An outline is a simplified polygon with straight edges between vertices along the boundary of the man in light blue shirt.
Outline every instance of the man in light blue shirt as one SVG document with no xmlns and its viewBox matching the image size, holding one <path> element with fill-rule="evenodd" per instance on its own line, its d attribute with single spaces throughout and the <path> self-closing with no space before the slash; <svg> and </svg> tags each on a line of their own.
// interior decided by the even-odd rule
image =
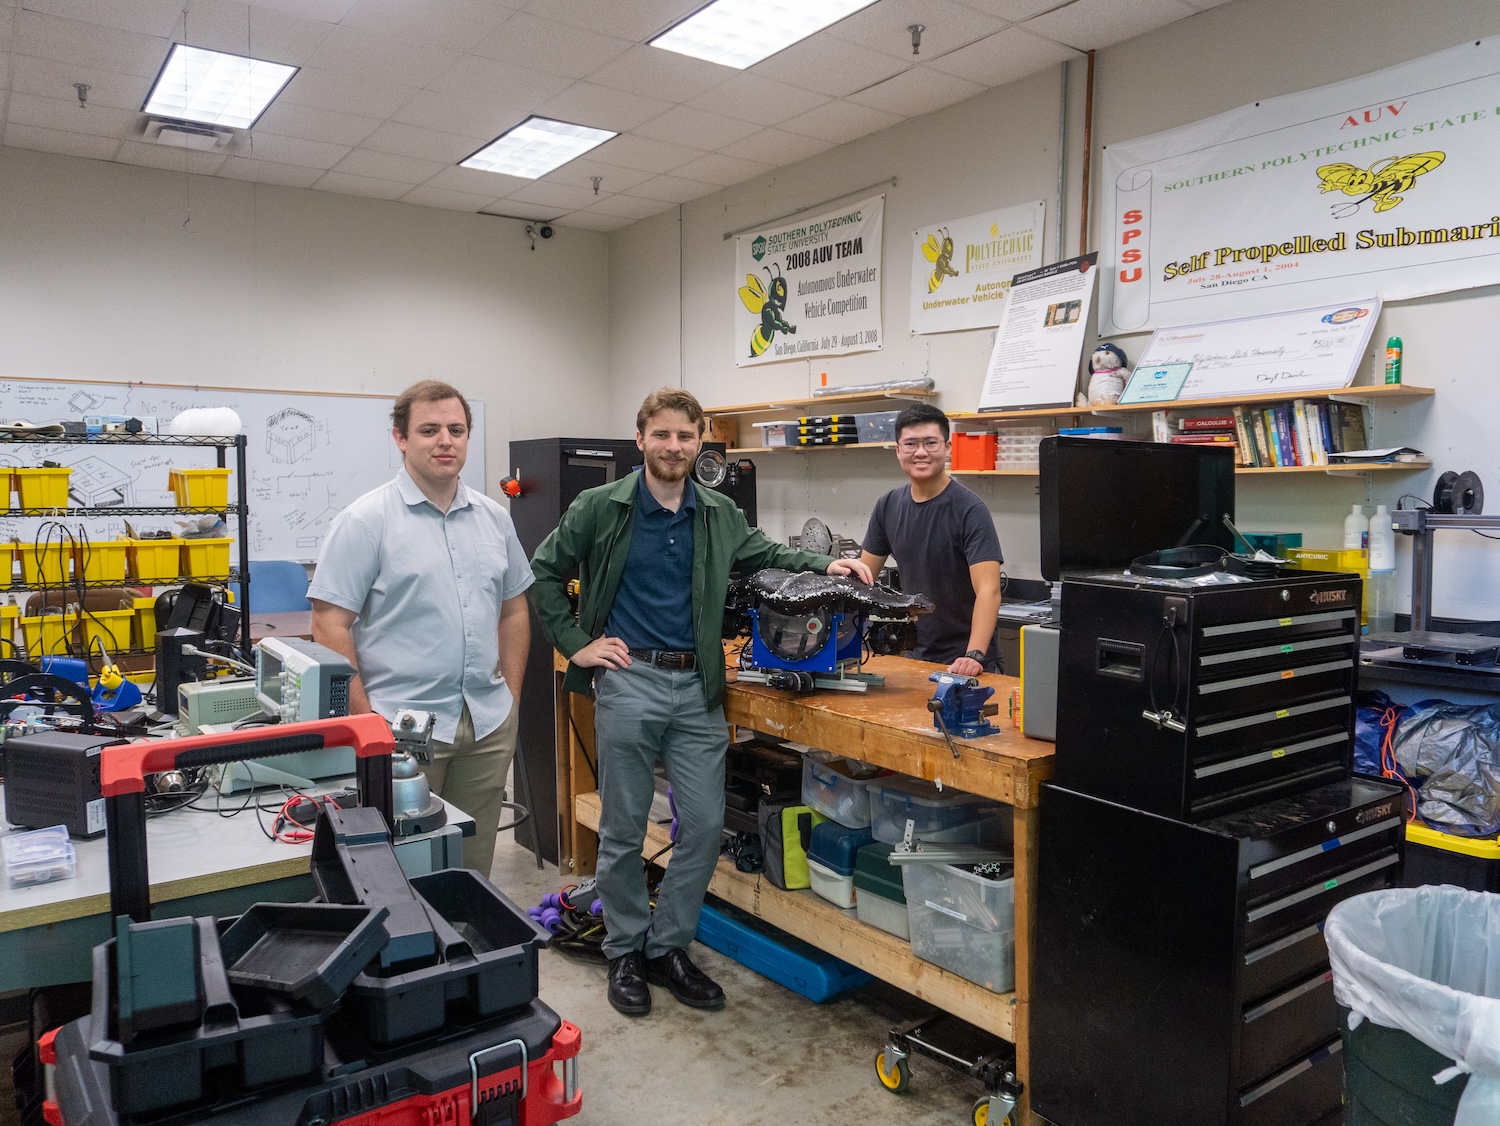
<svg viewBox="0 0 1500 1126">
<path fill-rule="evenodd" d="M 534 579 L 508 512 L 495 501 L 460 482 L 473 417 L 465 398 L 449 384 L 428 380 L 411 386 L 395 401 L 392 434 L 403 455 L 403 467 L 394 480 L 356 499 L 331 525 L 310 590 L 315 640 L 347 657 L 359 672 L 350 690 L 350 712 L 375 712 L 388 719 L 401 707 L 436 713 L 431 760 L 425 771 L 433 790 L 475 818 L 477 834 L 465 842 L 465 864 L 488 877 L 505 796 L 505 781 L 515 751 L 519 694 L 529 646 L 529 617 L 524 593 Z"/>
</svg>

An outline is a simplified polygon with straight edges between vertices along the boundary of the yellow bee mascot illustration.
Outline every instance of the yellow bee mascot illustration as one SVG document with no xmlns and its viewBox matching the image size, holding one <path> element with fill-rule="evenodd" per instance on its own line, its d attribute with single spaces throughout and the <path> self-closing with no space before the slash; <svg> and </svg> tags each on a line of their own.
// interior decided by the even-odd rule
<svg viewBox="0 0 1500 1126">
<path fill-rule="evenodd" d="M 1446 159 L 1443 152 L 1425 152 L 1407 156 L 1380 160 L 1364 169 L 1343 162 L 1320 167 L 1317 171 L 1323 193 L 1341 191 L 1349 197 L 1359 197 L 1353 202 L 1332 205 L 1333 218 L 1343 218 L 1357 211 L 1364 202 L 1373 199 L 1375 213 L 1388 211 L 1400 205 L 1404 198 L 1400 193 L 1410 190 L 1418 177 L 1438 167 Z"/>
<path fill-rule="evenodd" d="M 954 251 L 954 242 L 946 228 L 939 228 L 937 232 L 928 235 L 921 249 L 925 258 L 934 264 L 934 269 L 928 283 L 928 293 L 936 292 L 946 277 L 959 277 L 958 272 L 951 265 Z M 942 235 L 941 244 L 938 240 L 938 235 Z"/>
<path fill-rule="evenodd" d="M 760 356 L 766 351 L 778 331 L 788 335 L 796 334 L 796 326 L 788 323 L 783 314 L 788 300 L 788 286 L 785 278 L 781 276 L 778 268 L 774 276 L 769 268 L 763 267 L 763 271 L 768 274 L 769 288 L 764 287 L 756 274 L 746 274 L 746 284 L 736 291 L 744 305 L 751 313 L 760 315 L 761 323 L 753 332 L 750 343 L 750 357 Z"/>
</svg>

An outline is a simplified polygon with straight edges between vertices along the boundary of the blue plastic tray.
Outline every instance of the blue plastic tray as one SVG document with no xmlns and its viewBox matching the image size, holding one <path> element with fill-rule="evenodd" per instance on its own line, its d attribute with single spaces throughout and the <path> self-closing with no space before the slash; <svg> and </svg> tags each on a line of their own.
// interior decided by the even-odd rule
<svg viewBox="0 0 1500 1126">
<path fill-rule="evenodd" d="M 728 904 L 712 905 L 705 903 L 701 912 L 696 935 L 698 941 L 817 1003 L 824 1003 L 871 981 L 870 975 Z"/>
</svg>

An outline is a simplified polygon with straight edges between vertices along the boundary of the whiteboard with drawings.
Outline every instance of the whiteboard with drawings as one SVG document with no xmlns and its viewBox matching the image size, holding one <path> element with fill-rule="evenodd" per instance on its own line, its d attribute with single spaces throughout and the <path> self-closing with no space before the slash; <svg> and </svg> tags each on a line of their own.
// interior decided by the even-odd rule
<svg viewBox="0 0 1500 1126">
<path fill-rule="evenodd" d="M 157 416 L 163 429 L 178 412 L 193 407 L 231 407 L 239 413 L 246 436 L 249 516 L 246 522 L 251 558 L 315 562 L 332 518 L 357 497 L 392 478 L 402 461 L 390 433 L 390 413 L 395 397 L 306 393 L 145 384 L 0 378 L 0 418 L 41 423 L 80 419 L 86 415 Z M 124 533 L 127 518 L 135 530 L 176 529 L 172 516 L 110 516 L 109 506 L 171 506 L 174 502 L 167 482 L 170 468 L 213 467 L 217 457 L 213 448 L 28 443 L 0 445 L 0 467 L 39 465 L 45 460 L 72 467 L 70 505 L 92 507 L 90 514 L 70 513 L 67 524 L 84 526 L 91 539 L 109 539 Z M 475 420 L 463 480 L 476 490 L 484 491 L 484 404 L 470 400 Z M 39 519 L 0 512 L 0 539 L 29 541 L 37 534 Z M 235 499 L 237 484 L 231 478 L 229 500 Z M 226 465 L 235 466 L 231 449 Z"/>
</svg>

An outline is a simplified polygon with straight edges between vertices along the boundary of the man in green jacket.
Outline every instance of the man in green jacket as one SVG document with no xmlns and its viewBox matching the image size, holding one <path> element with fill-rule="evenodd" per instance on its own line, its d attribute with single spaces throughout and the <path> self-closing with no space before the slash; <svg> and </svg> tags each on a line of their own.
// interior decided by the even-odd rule
<svg viewBox="0 0 1500 1126">
<path fill-rule="evenodd" d="M 691 962 L 686 952 L 718 857 L 723 820 L 727 727 L 722 707 L 726 680 L 720 632 L 730 572 L 775 567 L 853 576 L 868 584 L 873 579 L 864 564 L 781 547 L 753 528 L 729 499 L 690 480 L 691 469 L 702 445 L 703 410 L 685 389 L 663 388 L 649 394 L 638 413 L 636 442 L 646 458 L 643 472 L 580 494 L 531 560 L 536 580 L 528 594 L 550 641 L 570 662 L 564 686 L 582 694 L 593 684 L 601 817 L 595 887 L 605 909 L 609 1002 L 624 1015 L 642 1015 L 652 1008 L 648 982 L 666 986 L 678 1001 L 697 1008 L 720 1008 L 724 991 Z M 654 763 L 661 758 L 672 786 L 679 828 L 671 860 L 652 912 L 641 854 L 654 787 Z M 577 621 L 573 620 L 565 583 L 576 574 L 581 583 Z"/>
</svg>

